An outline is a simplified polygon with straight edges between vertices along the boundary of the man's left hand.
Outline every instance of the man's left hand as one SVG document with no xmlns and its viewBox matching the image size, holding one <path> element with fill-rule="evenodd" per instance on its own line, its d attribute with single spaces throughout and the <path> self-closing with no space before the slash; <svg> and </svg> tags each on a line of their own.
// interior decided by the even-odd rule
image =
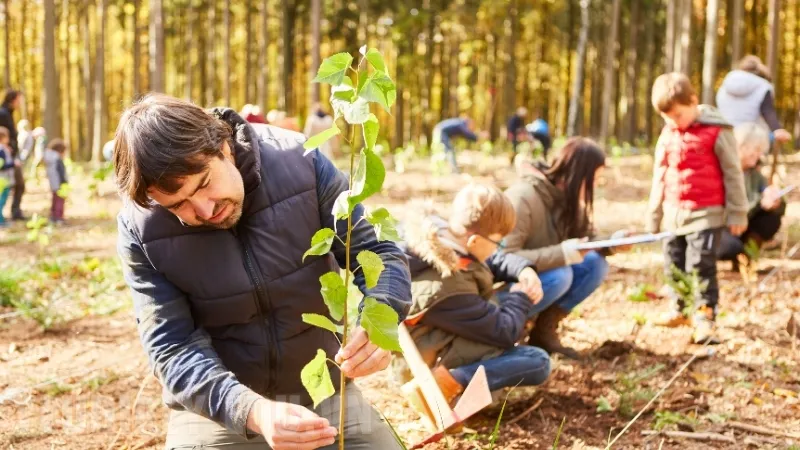
<svg viewBox="0 0 800 450">
<path fill-rule="evenodd" d="M 341 348 L 335 357 L 335 361 L 339 364 L 342 372 L 347 378 L 355 378 L 367 376 L 387 368 L 392 359 L 392 355 L 390 351 L 384 350 L 369 341 L 367 333 L 362 327 L 357 327 L 345 347 Z"/>
</svg>

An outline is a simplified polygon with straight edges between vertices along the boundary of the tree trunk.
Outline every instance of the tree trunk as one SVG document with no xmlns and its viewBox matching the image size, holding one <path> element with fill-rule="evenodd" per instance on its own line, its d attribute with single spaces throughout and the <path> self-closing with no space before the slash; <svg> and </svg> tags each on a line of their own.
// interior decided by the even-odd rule
<svg viewBox="0 0 800 450">
<path fill-rule="evenodd" d="M 674 70 L 679 70 L 687 75 L 691 75 L 691 64 L 690 55 L 692 11 L 692 0 L 675 0 L 681 2 L 679 13 L 680 22 L 679 23 L 680 30 L 679 34 L 679 41 L 675 53 L 675 57 Z"/>
<path fill-rule="evenodd" d="M 225 106 L 231 106 L 231 78 L 233 74 L 231 70 L 231 23 L 230 10 L 231 4 L 230 0 L 226 0 L 223 5 L 223 25 L 224 31 L 223 42 L 224 46 L 223 63 L 223 97 Z"/>
<path fill-rule="evenodd" d="M 133 61 L 131 69 L 132 73 L 133 99 L 138 98 L 142 91 L 141 74 L 141 47 L 139 17 L 140 11 L 140 0 L 133 0 L 132 32 L 133 38 L 132 45 Z"/>
<path fill-rule="evenodd" d="M 649 94 L 654 82 L 658 58 L 657 53 L 666 50 L 666 47 L 661 44 L 658 37 L 663 35 L 660 33 L 656 33 L 657 28 L 655 19 L 648 17 L 649 23 L 645 23 L 647 50 L 646 54 L 648 55 L 644 68 L 646 75 L 644 76 L 646 91 Z M 645 130 L 647 137 L 647 143 L 650 144 L 653 139 L 654 131 L 653 132 L 655 112 L 651 104 L 649 95 L 647 95 L 644 102 L 645 118 Z"/>
<path fill-rule="evenodd" d="M 769 37 L 770 35 L 769 45 L 767 49 L 766 63 L 772 76 L 772 80 L 776 88 L 780 85 L 777 82 L 778 78 L 777 65 L 777 60 L 779 48 L 780 34 L 780 22 L 779 17 L 781 8 L 781 4 L 780 0 L 770 0 L 769 5 L 768 19 Z"/>
<path fill-rule="evenodd" d="M 282 3 L 282 13 L 283 17 L 282 24 L 282 56 L 283 60 L 281 76 L 281 89 L 283 91 L 279 97 L 279 108 L 290 114 L 293 108 L 292 102 L 292 98 L 293 91 L 291 83 L 292 79 L 294 59 L 294 47 L 293 43 L 294 33 L 294 27 L 296 8 L 294 1 L 284 0 Z"/>
<path fill-rule="evenodd" d="M 63 44 L 61 51 L 63 65 L 61 70 L 64 78 L 64 88 L 62 91 L 63 105 L 64 105 L 62 117 L 63 125 L 62 125 L 64 141 L 68 144 L 70 148 L 74 148 L 72 141 L 72 116 L 72 93 L 70 53 L 71 44 L 70 33 L 70 11 L 69 0 L 62 0 L 62 21 L 61 40 Z"/>
<path fill-rule="evenodd" d="M 205 34 L 206 50 L 206 75 L 207 79 L 206 83 L 205 100 L 206 106 L 212 106 L 217 102 L 216 97 L 216 84 L 217 80 L 216 65 L 216 42 L 217 42 L 215 30 L 216 30 L 216 0 L 209 0 L 209 4 L 207 12 L 207 26 Z"/>
<path fill-rule="evenodd" d="M 510 26 L 507 43 L 506 54 L 506 70 L 505 68 L 506 77 L 504 83 L 504 101 L 503 118 L 511 115 L 516 108 L 516 60 L 515 55 L 516 43 L 518 39 L 519 27 L 519 21 L 518 0 L 511 0 L 508 10 Z"/>
<path fill-rule="evenodd" d="M 268 27 L 269 23 L 268 6 L 269 0 L 263 0 L 261 7 L 261 38 L 258 63 L 260 68 L 258 91 L 258 101 L 265 112 L 269 107 L 268 79 L 269 74 L 267 66 L 267 56 L 269 41 L 269 31 Z"/>
<path fill-rule="evenodd" d="M 577 123 L 580 112 L 583 95 L 583 84 L 585 73 L 586 49 L 590 24 L 589 13 L 590 0 L 580 0 L 581 26 L 577 46 L 575 70 L 573 81 L 571 97 L 569 105 L 569 115 L 566 136 L 573 136 L 577 134 Z"/>
<path fill-rule="evenodd" d="M 707 104 L 713 104 L 715 93 L 715 84 L 717 57 L 717 32 L 719 7 L 718 0 L 707 0 L 706 21 L 706 25 L 703 68 L 702 77 L 702 103 Z"/>
<path fill-rule="evenodd" d="M 164 36 L 163 9 L 162 0 L 150 0 L 149 41 L 149 50 L 150 90 L 157 92 L 164 92 L 165 87 L 164 46 Z"/>
<path fill-rule="evenodd" d="M 677 21 L 678 3 L 683 0 L 665 0 L 667 5 L 666 16 L 665 44 L 664 69 L 665 72 L 671 72 L 675 70 L 674 64 L 675 58 L 676 41 Z"/>
<path fill-rule="evenodd" d="M 458 75 L 460 67 L 459 52 L 460 54 L 460 37 L 458 31 L 454 31 L 450 47 L 450 55 L 448 67 L 449 80 L 448 83 L 449 87 L 448 110 L 453 117 L 457 116 L 461 113 L 459 105 L 458 89 L 459 85 L 459 79 Z"/>
<path fill-rule="evenodd" d="M 85 106 L 85 112 L 82 116 L 86 122 L 81 134 L 81 150 L 82 160 L 88 160 L 91 156 L 91 146 L 92 134 L 94 131 L 94 86 L 92 72 L 91 44 L 92 40 L 90 37 L 90 6 L 93 0 L 85 0 L 82 18 L 81 37 L 84 43 L 83 72 L 83 83 L 85 90 L 84 94 Z"/>
<path fill-rule="evenodd" d="M 3 25 L 4 39 L 4 56 L 5 60 L 4 75 L 4 80 L 6 89 L 10 89 L 12 85 L 11 82 L 11 73 L 10 69 L 11 65 L 10 50 L 10 21 L 9 0 L 3 0 L 3 11 L 4 21 Z"/>
<path fill-rule="evenodd" d="M 628 119 L 625 124 L 627 142 L 633 143 L 638 133 L 637 100 L 637 92 L 639 76 L 637 72 L 639 36 L 639 0 L 632 0 L 629 21 L 628 51 L 626 57 L 626 98 L 627 102 L 626 117 Z"/>
<path fill-rule="evenodd" d="M 44 126 L 50 136 L 55 137 L 61 137 L 61 133 L 59 121 L 60 111 L 61 105 L 59 101 L 59 85 L 58 68 L 56 62 L 55 39 L 55 34 L 58 26 L 56 17 L 55 0 L 44 0 L 44 92 L 43 96 L 44 120 Z"/>
<path fill-rule="evenodd" d="M 320 52 L 321 40 L 320 31 L 322 12 L 321 0 L 311 0 L 311 13 L 312 53 L 311 51 L 312 61 L 310 73 L 311 80 L 315 77 L 321 62 L 321 56 Z M 320 87 L 319 83 L 312 83 L 311 90 L 310 104 L 318 103 L 320 100 Z"/>
<path fill-rule="evenodd" d="M 744 6 L 745 0 L 732 0 L 733 8 L 731 32 L 732 48 L 732 66 L 735 68 L 742 56 L 742 40 L 745 29 L 744 18 Z"/>
<path fill-rule="evenodd" d="M 604 71 L 603 104 L 603 113 L 601 119 L 600 134 L 599 139 L 601 143 L 605 144 L 607 140 L 609 131 L 609 120 L 612 113 L 613 115 L 612 102 L 615 97 L 614 93 L 615 83 L 614 63 L 616 59 L 616 50 L 618 34 L 620 14 L 621 0 L 613 0 L 610 31 L 607 40 L 606 57 Z"/>
<path fill-rule="evenodd" d="M 185 74 L 184 97 L 188 100 L 192 100 L 193 72 L 194 63 L 193 58 L 194 38 L 193 31 L 195 23 L 195 19 L 196 11 L 194 7 L 194 0 L 189 0 L 186 15 L 187 13 L 187 30 L 185 36 L 186 41 L 185 52 Z"/>
<path fill-rule="evenodd" d="M 98 17 L 98 26 L 96 39 L 97 45 L 95 59 L 95 77 L 94 100 L 94 118 L 93 122 L 94 128 L 92 150 L 92 162 L 98 162 L 101 160 L 102 150 L 106 135 L 105 122 L 106 114 L 104 60 L 107 16 L 107 6 L 108 0 L 100 0 L 97 13 Z"/>
<path fill-rule="evenodd" d="M 244 89 L 245 103 L 249 103 L 253 102 L 252 89 L 254 85 L 253 69 L 252 64 L 254 52 L 254 48 L 253 25 L 252 21 L 253 13 L 252 0 L 246 0 L 245 4 L 246 14 L 245 18 L 246 22 L 246 32 L 245 55 Z"/>
<path fill-rule="evenodd" d="M 20 39 L 20 45 L 19 49 L 23 50 L 28 48 L 26 43 L 25 30 L 27 30 L 27 25 L 26 21 L 28 0 L 20 0 L 21 8 L 19 33 Z M 18 88 L 25 92 L 27 92 L 26 86 L 27 74 L 30 73 L 26 68 L 26 63 L 30 58 L 18 58 L 17 63 L 18 70 L 17 79 Z M 28 100 L 27 102 L 22 102 L 21 114 L 21 118 L 28 118 L 27 109 Z"/>
</svg>

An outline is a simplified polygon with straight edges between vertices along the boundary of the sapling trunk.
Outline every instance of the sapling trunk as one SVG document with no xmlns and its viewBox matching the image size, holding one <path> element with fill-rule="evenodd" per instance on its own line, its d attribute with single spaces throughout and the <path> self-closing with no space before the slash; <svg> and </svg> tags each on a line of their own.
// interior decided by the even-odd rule
<svg viewBox="0 0 800 450">
<path fill-rule="evenodd" d="M 339 423 L 339 450 L 344 450 L 345 440 L 344 436 L 346 401 L 346 376 L 340 372 L 340 400 Z M 346 264 L 345 277 L 345 287 L 349 286 L 351 255 L 350 256 L 352 225 L 352 214 L 348 214 L 347 219 L 347 231 L 345 243 Z M 353 187 L 354 175 L 355 149 L 352 144 L 355 138 L 355 125 L 351 126 L 350 145 L 349 186 Z M 343 323 L 343 334 L 341 347 L 345 348 L 348 341 L 349 324 L 348 323 L 348 307 L 344 308 L 342 323 Z"/>
</svg>

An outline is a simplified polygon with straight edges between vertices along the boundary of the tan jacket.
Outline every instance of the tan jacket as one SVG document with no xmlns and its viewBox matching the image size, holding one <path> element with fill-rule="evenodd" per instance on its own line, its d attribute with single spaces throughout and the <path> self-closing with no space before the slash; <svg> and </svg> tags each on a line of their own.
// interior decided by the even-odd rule
<svg viewBox="0 0 800 450">
<path fill-rule="evenodd" d="M 540 172 L 534 171 L 512 185 L 505 193 L 512 203 L 517 214 L 517 220 L 515 228 L 504 240 L 508 251 L 528 259 L 541 271 L 566 266 L 567 262 L 560 243 L 567 238 L 558 231 L 557 218 L 563 213 L 564 193 L 557 188 Z"/>
<path fill-rule="evenodd" d="M 749 205 L 735 139 L 729 125 L 720 114 L 717 109 L 707 105 L 699 105 L 700 114 L 697 122 L 724 127 L 717 138 L 714 149 L 722 171 L 725 191 L 725 207 L 717 206 L 692 210 L 664 203 L 664 178 L 667 168 L 664 164 L 665 152 L 662 136 L 656 145 L 653 179 L 647 212 L 646 229 L 650 232 L 657 232 L 662 229 L 674 232 L 680 236 L 704 230 L 734 225 L 747 225 L 747 216 Z"/>
</svg>

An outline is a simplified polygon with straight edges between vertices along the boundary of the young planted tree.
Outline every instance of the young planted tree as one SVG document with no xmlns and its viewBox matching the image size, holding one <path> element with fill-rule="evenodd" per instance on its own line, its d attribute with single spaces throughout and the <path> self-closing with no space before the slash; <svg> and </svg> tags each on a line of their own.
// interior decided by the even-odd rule
<svg viewBox="0 0 800 450">
<path fill-rule="evenodd" d="M 321 293 L 329 311 L 329 316 L 314 314 L 303 314 L 304 322 L 330 331 L 339 337 L 342 347 L 347 346 L 349 325 L 355 319 L 348 316 L 348 311 L 358 311 L 353 304 L 361 299 L 349 289 L 354 274 L 350 272 L 352 217 L 355 206 L 381 190 L 386 174 L 381 158 L 374 152 L 379 130 L 378 118 L 370 111 L 370 103 L 376 103 L 388 111 L 396 101 L 396 87 L 389 75 L 382 56 L 376 49 L 367 49 L 365 45 L 360 51 L 361 57 L 356 67 L 352 69 L 353 56 L 346 52 L 333 55 L 322 62 L 314 82 L 331 84 L 331 105 L 337 119 L 341 117 L 350 125 L 349 143 L 353 149 L 356 130 L 360 125 L 363 135 L 364 148 L 359 152 L 356 166 L 356 151 L 351 150 L 349 170 L 350 189 L 342 193 L 336 202 L 332 213 L 337 221 L 347 219 L 345 246 L 346 266 L 344 273 L 330 272 L 320 277 Z M 372 343 L 385 350 L 401 351 L 398 335 L 398 315 L 392 308 L 370 297 L 365 297 L 358 319 Z M 335 394 L 327 363 L 337 364 L 328 359 L 324 350 L 318 349 L 316 357 L 301 370 L 301 380 L 316 405 Z M 385 208 L 379 208 L 363 217 L 374 226 L 377 240 L 399 240 L 395 227 L 396 222 Z M 367 288 L 375 287 L 384 268 L 380 255 L 364 250 L 355 257 L 360 265 L 354 270 L 363 272 Z M 325 227 L 313 236 L 310 248 L 304 256 L 327 254 L 338 237 L 335 230 Z M 342 132 L 334 122 L 330 128 L 310 138 L 303 147 L 311 151 Z M 346 405 L 345 388 L 346 378 L 342 375 L 340 385 L 339 449 L 344 450 L 344 430 Z"/>
</svg>

